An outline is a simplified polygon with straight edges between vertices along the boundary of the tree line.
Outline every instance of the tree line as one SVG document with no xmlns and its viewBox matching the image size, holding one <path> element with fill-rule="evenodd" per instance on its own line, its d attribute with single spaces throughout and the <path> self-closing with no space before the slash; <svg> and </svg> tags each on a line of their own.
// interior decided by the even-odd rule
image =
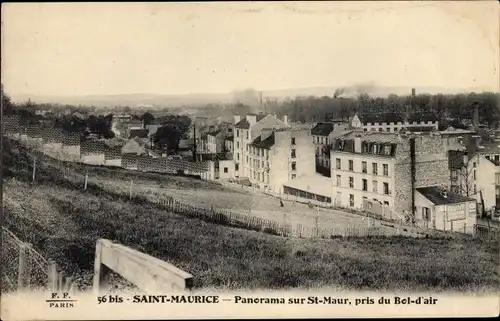
<svg viewBox="0 0 500 321">
<path fill-rule="evenodd" d="M 14 103 L 11 99 L 4 91 L 3 84 L 1 88 L 2 104 L 2 108 L 4 115 L 19 115 L 23 125 L 38 124 L 48 121 L 51 126 L 61 128 L 68 132 L 74 132 L 81 133 L 83 137 L 87 137 L 92 134 L 100 138 L 110 139 L 116 137 L 112 129 L 113 121 L 113 113 L 109 113 L 105 115 L 94 115 L 95 108 L 91 108 L 79 106 L 63 105 L 42 104 L 29 101 L 25 103 Z M 156 117 L 149 111 L 140 113 L 130 113 L 133 120 L 138 120 L 142 122 L 143 127 L 150 125 L 157 124 L 159 127 L 156 133 L 151 139 L 156 149 L 166 149 L 171 151 L 175 151 L 179 149 L 179 144 L 181 139 L 188 138 L 191 125 L 191 118 L 186 115 L 168 115 Z M 118 123 L 115 129 L 119 132 L 127 139 L 130 131 L 127 123 Z M 37 114 L 37 110 L 43 110 L 47 112 L 43 115 Z M 127 110 L 131 111 L 130 107 Z"/>
<path fill-rule="evenodd" d="M 333 118 L 346 120 L 353 116 L 356 112 L 371 113 L 391 112 L 404 113 L 409 106 L 414 111 L 435 113 L 441 123 L 453 120 L 460 122 L 467 119 L 472 119 L 474 107 L 478 105 L 480 122 L 486 124 L 491 127 L 498 126 L 500 122 L 500 94 L 490 92 L 448 95 L 440 94 L 433 95 L 427 94 L 421 94 L 413 96 L 400 96 L 392 94 L 387 97 L 371 97 L 367 94 L 362 94 L 356 97 L 348 98 L 332 96 L 316 97 L 299 97 L 281 102 L 267 100 L 264 106 L 267 112 L 276 113 L 280 115 L 287 115 L 290 120 L 301 123 L 327 121 Z"/>
</svg>

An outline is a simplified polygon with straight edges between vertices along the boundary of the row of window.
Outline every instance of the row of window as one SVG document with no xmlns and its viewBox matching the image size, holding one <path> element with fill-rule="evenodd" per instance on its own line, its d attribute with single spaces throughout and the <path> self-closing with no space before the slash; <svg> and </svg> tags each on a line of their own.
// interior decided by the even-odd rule
<svg viewBox="0 0 500 321">
<path fill-rule="evenodd" d="M 500 155 L 488 155 L 484 157 L 489 160 L 493 160 L 497 162 L 500 161 Z"/>
<path fill-rule="evenodd" d="M 349 205 L 350 207 L 354 207 L 355 205 L 355 195 L 353 194 L 349 194 Z M 341 192 L 337 192 L 336 198 L 336 202 L 340 204 L 343 202 L 341 202 L 342 198 L 342 194 Z M 383 201 L 383 204 L 387 206 L 391 206 L 390 205 L 389 201 Z M 368 198 L 364 196 L 362 198 L 363 200 L 367 200 Z M 379 201 L 375 198 L 373 198 L 373 201 L 377 202 Z"/>
<path fill-rule="evenodd" d="M 400 122 L 391 122 L 389 123 L 385 122 L 379 123 L 374 122 L 370 123 L 364 123 L 364 126 L 375 126 L 394 125 L 403 125 L 406 123 Z M 413 121 L 415 122 L 408 122 L 405 124 L 411 124 L 415 125 L 422 124 L 437 124 L 437 122 L 432 121 L 428 121 L 427 123 L 424 121 L 419 122 Z"/>
<path fill-rule="evenodd" d="M 330 143 L 328 141 L 328 137 L 313 136 L 313 143 L 322 144 L 326 144 Z"/>
<path fill-rule="evenodd" d="M 244 130 L 246 131 L 242 131 L 246 133 L 246 139 L 249 139 L 249 132 L 248 130 Z M 240 137 L 239 129 L 237 129 L 236 132 L 236 136 L 239 137 Z"/>
<path fill-rule="evenodd" d="M 378 163 L 372 162 L 372 168 L 371 173 L 375 175 L 378 175 Z M 389 176 L 389 169 L 388 164 L 382 164 L 383 171 L 383 175 L 385 176 Z M 366 161 L 362 161 L 362 167 L 361 172 L 364 173 L 368 173 L 367 163 Z M 354 161 L 352 160 L 348 160 L 348 170 L 350 171 L 354 171 Z M 341 162 L 341 158 L 336 158 L 336 169 L 338 170 L 342 170 Z"/>
<path fill-rule="evenodd" d="M 366 179 L 362 179 L 361 182 L 361 190 L 364 191 L 368 191 L 368 180 Z M 388 195 L 390 195 L 389 183 L 385 182 L 383 182 L 383 194 Z M 377 193 L 378 193 L 378 181 L 376 180 L 372 180 L 372 192 Z M 342 179 L 341 175 L 336 175 L 336 186 L 341 187 L 342 187 Z M 353 189 L 355 188 L 354 177 L 349 177 L 348 180 L 349 183 L 348 186 Z"/>
</svg>

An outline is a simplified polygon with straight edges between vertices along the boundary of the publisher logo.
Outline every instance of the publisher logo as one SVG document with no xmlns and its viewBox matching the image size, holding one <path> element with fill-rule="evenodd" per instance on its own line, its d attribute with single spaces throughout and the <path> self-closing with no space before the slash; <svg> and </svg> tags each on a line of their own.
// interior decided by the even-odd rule
<svg viewBox="0 0 500 321">
<path fill-rule="evenodd" d="M 70 294 L 66 292 L 63 292 L 59 293 L 51 293 L 51 298 L 46 300 L 46 301 L 50 308 L 73 308 L 76 301 L 77 302 L 78 301 L 73 298 L 72 298 Z"/>
</svg>

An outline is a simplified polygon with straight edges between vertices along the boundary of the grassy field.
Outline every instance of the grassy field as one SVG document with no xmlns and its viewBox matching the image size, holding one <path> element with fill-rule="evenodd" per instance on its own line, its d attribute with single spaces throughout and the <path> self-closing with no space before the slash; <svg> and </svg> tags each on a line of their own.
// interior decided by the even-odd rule
<svg viewBox="0 0 500 321">
<path fill-rule="evenodd" d="M 235 289 L 321 288 L 371 290 L 447 290 L 498 289 L 500 283 L 498 274 L 499 242 L 467 238 L 455 239 L 419 239 L 399 237 L 342 238 L 328 239 L 305 239 L 287 238 L 218 225 L 166 212 L 151 203 L 136 203 L 93 186 L 82 192 L 81 184 L 66 180 L 60 172 L 40 163 L 36 185 L 31 185 L 30 158 L 22 149 L 5 145 L 8 169 L 4 189 L 5 226 L 21 238 L 32 243 L 45 257 L 54 259 L 67 273 L 78 275 L 77 281 L 82 288 L 90 285 L 93 266 L 95 242 L 99 238 L 107 238 L 167 261 L 193 274 L 196 288 Z"/>
</svg>

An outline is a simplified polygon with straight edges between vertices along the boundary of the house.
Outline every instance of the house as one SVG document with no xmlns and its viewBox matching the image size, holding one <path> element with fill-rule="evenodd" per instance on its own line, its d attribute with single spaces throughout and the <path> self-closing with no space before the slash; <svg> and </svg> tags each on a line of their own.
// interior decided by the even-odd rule
<svg viewBox="0 0 500 321">
<path fill-rule="evenodd" d="M 77 118 L 81 120 L 85 120 L 86 118 L 86 114 L 78 110 L 74 111 L 71 115 L 72 118 Z"/>
<path fill-rule="evenodd" d="M 450 176 L 448 156 L 448 150 L 459 150 L 462 146 L 456 141 L 446 139 L 435 133 L 412 135 L 383 132 L 368 132 L 356 130 L 337 138 L 332 145 L 331 156 L 333 187 L 332 201 L 339 206 L 369 210 L 368 205 L 374 201 L 384 206 L 380 209 L 393 211 L 395 215 L 402 219 L 412 218 L 414 214 L 415 188 L 430 186 L 439 186 L 448 187 L 450 183 Z"/>
<path fill-rule="evenodd" d="M 329 152 L 328 149 L 334 138 L 343 133 L 350 127 L 349 124 L 343 123 L 336 123 L 331 122 L 327 123 L 318 123 L 311 129 L 311 133 L 315 147 L 315 152 L 316 166 L 327 170 L 327 176 L 329 176 L 330 162 Z"/>
<path fill-rule="evenodd" d="M 452 231 L 472 234 L 474 230 L 474 226 L 477 222 L 476 205 L 476 200 L 471 198 L 452 193 L 441 187 L 437 186 L 429 186 L 416 189 L 415 216 L 415 222 L 428 228 L 448 231 Z"/>
<path fill-rule="evenodd" d="M 230 135 L 232 136 L 226 136 L 224 142 L 224 152 L 228 152 L 232 154 L 233 154 L 234 150 L 234 136 Z"/>
<path fill-rule="evenodd" d="M 478 209 L 481 214 L 484 211 L 488 212 L 494 210 L 500 206 L 500 161 L 498 157 L 494 157 L 490 154 L 484 154 L 479 152 L 469 155 L 465 152 L 453 152 L 458 154 L 454 159 L 456 160 L 455 165 L 451 173 L 451 178 L 453 183 L 452 188 L 452 192 L 468 197 L 472 197 L 476 199 Z"/>
<path fill-rule="evenodd" d="M 143 146 L 141 141 L 137 138 L 132 138 L 134 139 L 129 139 L 125 145 L 121 148 L 121 153 L 124 154 L 128 154 L 143 155 L 147 154 L 146 150 Z"/>
<path fill-rule="evenodd" d="M 295 129 L 286 127 L 279 129 L 263 129 L 261 135 L 255 138 L 248 146 L 248 153 L 244 153 L 243 163 L 247 164 L 248 178 L 252 184 L 260 188 L 276 193 L 282 193 L 284 184 L 296 178 L 315 174 L 314 148 L 311 142 L 312 137 L 309 129 Z"/>
<path fill-rule="evenodd" d="M 249 178 L 252 174 L 251 164 L 249 163 L 250 155 L 250 144 L 258 137 L 260 137 L 264 129 L 278 129 L 291 128 L 287 120 L 287 116 L 284 116 L 283 120 L 278 119 L 275 115 L 265 114 L 250 114 L 242 118 L 238 115 L 234 115 L 234 136 L 233 159 L 235 163 L 235 176 Z"/>
<path fill-rule="evenodd" d="M 214 130 L 207 133 L 207 149 L 209 153 L 218 153 L 223 152 L 225 136 L 225 133 L 220 130 Z"/>
<path fill-rule="evenodd" d="M 377 113 L 356 113 L 351 122 L 352 127 L 361 129 L 365 131 L 391 132 L 408 131 L 412 131 L 425 132 L 439 129 L 438 118 L 433 112 L 410 112 L 408 108 L 406 113 L 391 112 Z"/>
<path fill-rule="evenodd" d="M 136 119 L 130 119 L 128 123 L 128 130 L 140 129 L 144 129 L 144 124 L 142 120 Z"/>
</svg>

